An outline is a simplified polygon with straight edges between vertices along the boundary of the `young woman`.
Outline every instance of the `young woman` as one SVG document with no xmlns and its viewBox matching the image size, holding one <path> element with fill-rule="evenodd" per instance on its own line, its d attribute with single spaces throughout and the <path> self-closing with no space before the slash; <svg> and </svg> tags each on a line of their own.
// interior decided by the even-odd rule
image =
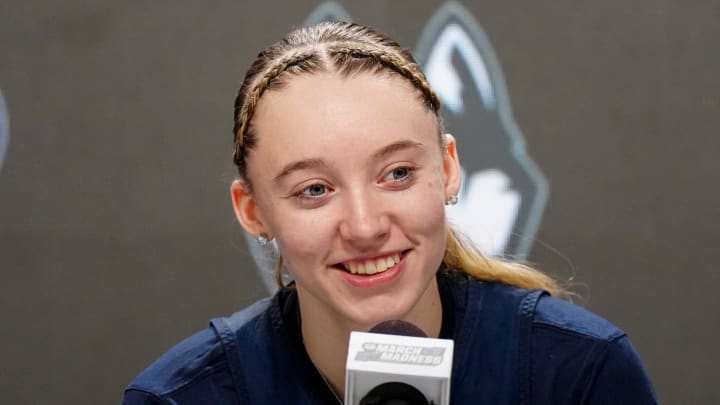
<svg viewBox="0 0 720 405">
<path fill-rule="evenodd" d="M 443 132 L 439 101 L 411 55 L 391 39 L 367 27 L 349 23 L 324 23 L 294 31 L 262 52 L 248 71 L 235 102 L 235 160 L 240 176 L 230 188 L 239 224 L 262 244 L 275 239 L 281 256 L 277 276 L 284 264 L 295 280 L 273 296 L 227 318 L 213 319 L 211 327 L 179 344 L 142 373 L 127 389 L 124 403 L 202 403 L 311 404 L 341 403 L 344 396 L 345 359 L 350 331 L 366 331 L 383 320 L 408 320 L 430 336 L 454 339 L 456 345 L 450 395 L 453 404 L 560 404 L 656 403 L 653 392 L 640 361 L 624 333 L 603 319 L 551 296 L 564 293 L 550 278 L 526 266 L 486 258 L 458 237 L 446 221 L 444 205 L 454 203 L 460 186 L 460 169 L 455 139 Z"/>
</svg>

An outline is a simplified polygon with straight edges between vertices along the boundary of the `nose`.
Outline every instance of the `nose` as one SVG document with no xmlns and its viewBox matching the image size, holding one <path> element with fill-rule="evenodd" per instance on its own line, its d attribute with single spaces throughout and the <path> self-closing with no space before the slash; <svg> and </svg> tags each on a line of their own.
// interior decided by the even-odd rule
<svg viewBox="0 0 720 405">
<path fill-rule="evenodd" d="M 389 214 L 385 209 L 380 199 L 374 198 L 366 193 L 357 193 L 359 194 L 349 195 L 347 200 L 343 207 L 344 211 L 339 228 L 340 236 L 345 240 L 351 243 L 357 248 L 366 250 L 383 243 L 390 231 L 390 221 Z"/>
</svg>

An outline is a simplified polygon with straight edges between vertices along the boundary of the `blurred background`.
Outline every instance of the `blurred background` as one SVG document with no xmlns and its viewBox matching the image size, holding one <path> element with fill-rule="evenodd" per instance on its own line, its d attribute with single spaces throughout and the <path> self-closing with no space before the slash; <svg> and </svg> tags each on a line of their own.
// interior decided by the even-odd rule
<svg viewBox="0 0 720 405">
<path fill-rule="evenodd" d="M 267 294 L 240 228 L 234 221 L 228 190 L 235 173 L 231 164 L 233 99 L 246 68 L 259 50 L 308 18 L 320 1 L 109 2 L 68 0 L 61 2 L 26 0 L 0 3 L 0 112 L 3 98 L 7 114 L 0 113 L 0 220 L 0 391 L 6 404 L 120 403 L 124 387 L 155 358 L 186 336 L 206 326 L 210 318 L 229 314 Z M 720 136 L 720 52 L 720 3 L 710 0 L 686 2 L 658 0 L 587 2 L 562 1 L 550 2 L 488 0 L 462 3 L 487 33 L 502 67 L 517 124 L 521 128 L 530 154 L 551 187 L 528 260 L 561 279 L 572 279 L 584 305 L 627 331 L 646 365 L 663 404 L 720 404 L 715 382 L 720 322 L 715 245 L 720 238 Z M 428 22 L 445 1 L 339 1 L 355 21 L 378 27 L 414 50 Z M 463 159 L 472 159 L 472 151 L 461 149 Z"/>
</svg>

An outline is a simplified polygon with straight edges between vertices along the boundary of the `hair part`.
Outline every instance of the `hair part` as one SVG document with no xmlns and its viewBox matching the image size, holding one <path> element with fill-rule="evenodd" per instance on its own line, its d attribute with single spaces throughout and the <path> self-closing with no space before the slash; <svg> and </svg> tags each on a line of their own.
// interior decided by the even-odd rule
<svg viewBox="0 0 720 405">
<path fill-rule="evenodd" d="M 280 41 L 271 45 L 260 53 L 246 74 L 235 100 L 233 133 L 234 147 L 233 159 L 248 191 L 252 192 L 251 182 L 248 177 L 246 160 L 258 140 L 251 122 L 261 96 L 268 90 L 280 89 L 287 84 L 290 77 L 325 72 L 337 73 L 344 76 L 353 76 L 361 73 L 384 74 L 398 74 L 409 82 L 417 92 L 419 100 L 437 117 L 440 145 L 445 147 L 445 138 L 442 134 L 442 120 L 439 112 L 441 103 L 411 53 L 389 37 L 371 28 L 350 22 L 324 22 L 312 26 L 299 28 L 290 32 Z M 553 295 L 564 295 L 563 291 L 553 279 L 539 271 L 525 265 L 483 256 L 472 243 L 463 241 L 449 224 L 447 230 L 447 242 L 443 263 L 443 268 L 464 272 L 479 280 L 498 282 L 525 288 L 546 290 Z M 282 278 L 283 258 L 279 255 L 275 275 L 278 286 L 282 289 L 294 288 L 284 284 Z"/>
<path fill-rule="evenodd" d="M 332 72 L 347 76 L 363 73 L 396 73 L 408 80 L 418 92 L 419 97 L 429 110 L 440 120 L 439 112 L 440 102 L 410 52 L 404 49 L 395 41 L 371 28 L 348 22 L 325 22 L 313 26 L 300 28 L 289 33 L 280 41 L 270 46 L 260 53 L 248 71 L 235 99 L 233 135 L 235 147 L 233 159 L 243 180 L 250 186 L 247 170 L 246 160 L 255 145 L 257 135 L 253 132 L 252 119 L 258 103 L 265 91 L 280 88 L 287 83 L 288 77 L 323 72 Z"/>
</svg>

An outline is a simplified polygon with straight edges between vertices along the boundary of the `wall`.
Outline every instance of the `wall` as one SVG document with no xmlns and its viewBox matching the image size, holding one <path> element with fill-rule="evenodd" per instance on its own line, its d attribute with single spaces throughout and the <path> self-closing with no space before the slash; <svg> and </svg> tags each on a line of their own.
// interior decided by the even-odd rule
<svg viewBox="0 0 720 405">
<path fill-rule="evenodd" d="M 0 175 L 0 308 L 4 325 L 0 334 L 0 390 L 6 403 L 119 403 L 124 386 L 154 358 L 183 337 L 205 326 L 210 317 L 228 314 L 265 294 L 230 206 L 232 101 L 243 72 L 258 50 L 304 20 L 319 2 L 269 0 L 253 7 L 237 2 L 85 2 L 69 0 L 58 4 L 29 0 L 0 4 L 0 86 L 10 117 L 10 137 Z M 549 199 L 529 259 L 561 278 L 573 277 L 585 305 L 627 330 L 646 364 L 663 403 L 719 403 L 720 395 L 713 388 L 719 331 L 715 244 L 720 236 L 718 174 L 720 97 L 718 93 L 720 14 L 716 2 L 622 1 L 584 3 L 489 0 L 465 4 L 485 29 L 502 65 L 516 118 L 534 158 L 551 184 Z M 411 49 L 441 1 L 375 1 L 342 4 L 357 21 L 381 27 Z"/>
</svg>

